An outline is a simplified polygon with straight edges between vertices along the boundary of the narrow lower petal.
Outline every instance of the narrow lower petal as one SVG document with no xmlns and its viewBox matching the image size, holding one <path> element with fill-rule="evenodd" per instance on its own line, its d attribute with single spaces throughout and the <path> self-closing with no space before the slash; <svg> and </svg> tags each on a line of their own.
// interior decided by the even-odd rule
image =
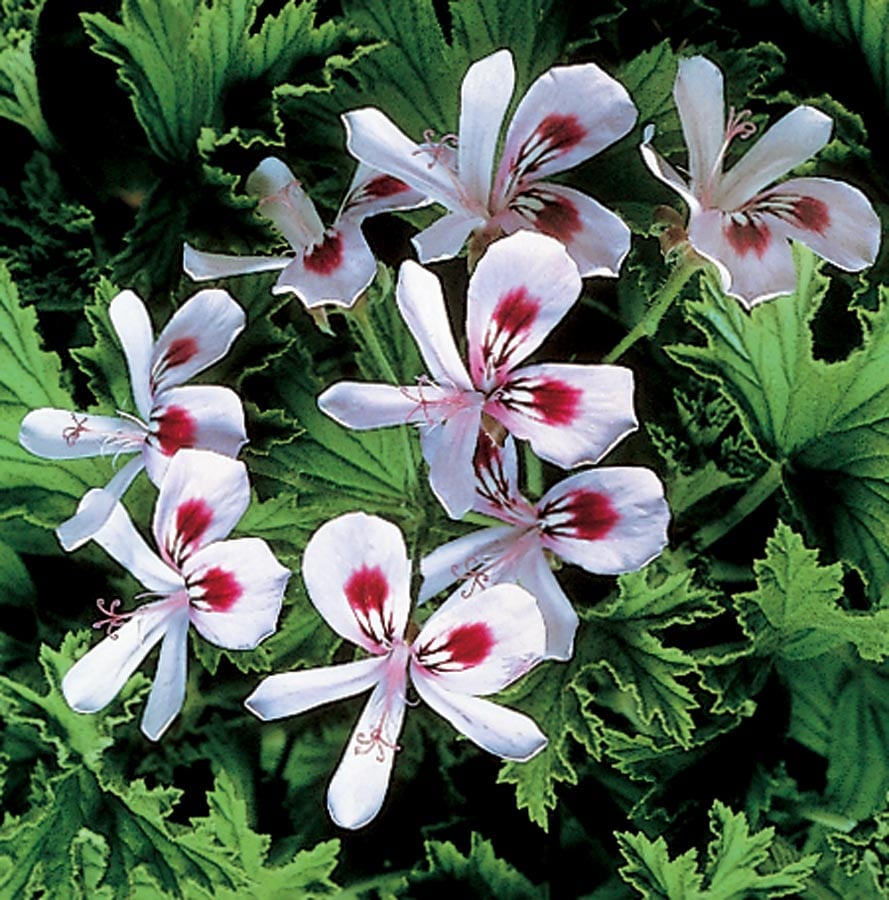
<svg viewBox="0 0 889 900">
<path fill-rule="evenodd" d="M 216 542 L 197 551 L 187 559 L 183 566 L 183 573 L 189 593 L 191 622 L 202 636 L 215 645 L 235 650 L 251 650 L 275 631 L 290 571 L 279 563 L 265 541 L 257 538 L 242 538 Z"/>
<path fill-rule="evenodd" d="M 286 267 L 291 261 L 291 257 L 240 256 L 200 251 L 186 243 L 183 250 L 183 269 L 190 278 L 196 281 L 219 280 L 234 276 L 280 270 Z"/>
<path fill-rule="evenodd" d="M 418 259 L 425 264 L 455 257 L 459 254 L 469 234 L 476 229 L 483 227 L 486 223 L 485 218 L 460 211 L 446 214 L 411 239 L 417 253 Z"/>
<path fill-rule="evenodd" d="M 56 530 L 56 535 L 63 549 L 69 552 L 77 549 L 93 537 L 106 522 L 123 494 L 144 466 L 142 455 L 130 460 L 116 472 L 104 489 L 95 489 L 88 492 L 82 499 L 74 516 L 63 522 Z"/>
<path fill-rule="evenodd" d="M 421 448 L 429 469 L 430 487 L 451 518 L 459 519 L 472 508 L 475 498 L 475 486 L 473 462 L 481 421 L 481 409 L 479 404 L 457 411 L 442 423 L 421 428 Z"/>
<path fill-rule="evenodd" d="M 518 228 L 531 228 L 558 240 L 566 246 L 569 255 L 577 266 L 582 277 L 616 277 L 623 261 L 630 249 L 630 230 L 618 216 L 587 195 L 573 189 L 549 183 L 537 182 L 516 196 L 509 207 L 517 215 L 510 220 L 501 220 L 505 231 L 510 232 Z"/>
<path fill-rule="evenodd" d="M 702 187 L 708 183 L 720 162 L 725 135 L 724 83 L 722 72 L 714 63 L 702 56 L 679 60 L 677 76 L 673 92 L 689 156 L 688 168 L 693 186 Z"/>
<path fill-rule="evenodd" d="M 789 112 L 769 128 L 757 142 L 732 168 L 723 178 L 713 198 L 713 205 L 725 210 L 738 209 L 758 194 L 760 190 L 786 174 L 818 152 L 830 139 L 833 122 L 829 116 L 811 107 L 801 106 Z"/>
<path fill-rule="evenodd" d="M 561 481 L 542 497 L 537 506 L 543 545 L 563 559 L 594 573 L 613 575 L 639 569 L 661 552 L 666 545 L 670 513 L 664 495 L 663 484 L 653 471 L 640 467 L 614 467 L 584 471 Z"/>
<path fill-rule="evenodd" d="M 328 789 L 327 804 L 332 820 L 342 828 L 357 829 L 369 823 L 377 814 L 382 806 L 389 782 L 404 718 L 406 672 L 403 668 L 377 684 L 359 719 Z"/>
<path fill-rule="evenodd" d="M 181 710 L 185 698 L 187 674 L 187 643 L 189 622 L 187 608 L 183 606 L 170 616 L 164 636 L 153 683 L 141 722 L 141 731 L 152 741 L 158 741 Z"/>
<path fill-rule="evenodd" d="M 226 355 L 235 339 L 245 327 L 246 317 L 243 310 L 225 290 L 205 289 L 195 294 L 176 311 L 159 336 L 153 352 L 151 364 L 151 389 L 154 397 L 174 386 L 181 384 Z"/>
<path fill-rule="evenodd" d="M 425 194 L 410 187 L 406 182 L 359 162 L 356 170 L 337 217 L 338 221 L 346 217 L 359 224 L 366 218 L 384 212 L 411 209 L 426 205 L 430 202 Z"/>
<path fill-rule="evenodd" d="M 150 397 L 151 391 L 149 382 L 154 339 L 152 325 L 144 303 L 133 291 L 126 290 L 118 294 L 111 302 L 108 310 L 109 318 L 117 334 L 126 357 L 132 391 L 137 410 L 140 416 L 146 419 L 151 406 Z"/>
<path fill-rule="evenodd" d="M 535 597 L 546 627 L 545 659 L 571 660 L 574 652 L 574 640 L 579 622 L 578 617 L 569 599 L 560 586 L 538 541 L 536 545 L 530 548 L 516 561 L 513 576 L 517 582 Z"/>
<path fill-rule="evenodd" d="M 532 509 L 518 489 L 518 464 L 515 440 L 508 434 L 501 445 L 483 430 L 479 437 L 474 458 L 474 467 L 476 478 L 476 495 L 474 510 L 512 524 L 534 525 L 535 521 Z"/>
<path fill-rule="evenodd" d="M 546 627 L 536 600 L 528 591 L 514 584 L 500 583 L 477 593 L 455 592 L 427 621 L 412 645 L 412 673 L 419 671 L 445 689 L 465 694 L 482 695 L 495 693 L 513 682 L 543 659 L 546 643 Z"/>
<path fill-rule="evenodd" d="M 324 704 L 356 695 L 368 689 L 380 681 L 386 662 L 385 658 L 371 658 L 338 665 L 277 674 L 266 677 L 245 701 L 245 706 L 261 720 L 266 721 L 292 716 Z"/>
<path fill-rule="evenodd" d="M 322 412 L 346 427 L 362 430 L 410 423 L 431 425 L 443 420 L 462 405 L 462 393 L 453 389 L 446 389 L 431 383 L 421 383 L 406 387 L 368 383 L 342 381 L 331 386 L 318 397 L 317 403 Z"/>
<path fill-rule="evenodd" d="M 412 261 L 407 261 L 400 267 L 396 295 L 398 307 L 419 348 L 433 381 L 444 386 L 450 386 L 469 391 L 473 390 L 473 386 L 456 346 L 439 280 L 435 275 Z"/>
<path fill-rule="evenodd" d="M 639 147 L 643 160 L 654 176 L 678 193 L 693 212 L 700 210 L 701 204 L 683 177 L 651 146 L 650 142 L 654 135 L 654 126 L 650 125 L 645 128 L 643 144 L 642 142 Z"/>
<path fill-rule="evenodd" d="M 303 555 L 303 578 L 311 601 L 330 627 L 347 640 L 375 654 L 385 653 L 393 640 L 402 636 L 406 626 L 410 605 L 409 593 L 410 565 L 401 531 L 394 525 L 377 517 L 355 512 L 340 516 L 323 524 L 312 536 Z"/>
<path fill-rule="evenodd" d="M 607 365 L 548 364 L 523 368 L 511 373 L 509 380 L 486 405 L 485 410 L 504 425 L 517 438 L 529 441 L 537 456 L 563 468 L 597 462 L 618 442 L 638 426 L 633 410 L 633 373 L 626 367 Z"/>
<path fill-rule="evenodd" d="M 412 680 L 417 692 L 424 701 L 456 729 L 484 750 L 502 758 L 518 761 L 527 761 L 546 747 L 547 739 L 530 717 L 487 700 L 447 690 L 430 677 L 426 677 L 412 668 Z"/>
<path fill-rule="evenodd" d="M 576 264 L 570 259 L 563 244 L 549 237 L 528 231 L 521 231 L 492 244 L 480 261 L 469 283 L 467 299 L 467 330 L 470 372 L 476 387 L 487 390 L 504 380 L 510 370 L 534 351 L 577 300 L 582 285 Z"/>
<path fill-rule="evenodd" d="M 136 452 L 141 448 L 147 433 L 135 423 L 118 417 L 98 416 L 90 414 L 50 408 L 41 408 L 29 412 L 22 421 L 19 434 L 19 443 L 30 452 L 45 459 L 68 459 Z"/>
<path fill-rule="evenodd" d="M 250 500 L 249 480 L 244 463 L 208 451 L 194 450 L 180 450 L 172 459 L 158 494 L 152 526 L 156 543 L 167 563 L 181 572 L 187 559 L 203 547 L 227 537 L 246 510 Z"/>
</svg>

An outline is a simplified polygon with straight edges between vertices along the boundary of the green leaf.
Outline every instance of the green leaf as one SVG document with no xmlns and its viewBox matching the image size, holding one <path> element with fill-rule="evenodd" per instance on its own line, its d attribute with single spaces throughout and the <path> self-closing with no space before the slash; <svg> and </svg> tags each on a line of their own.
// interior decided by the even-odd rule
<svg viewBox="0 0 889 900">
<path fill-rule="evenodd" d="M 866 575 L 871 597 L 880 598 L 889 586 L 889 418 L 889 296 L 883 287 L 879 312 L 857 311 L 864 333 L 862 346 L 837 363 L 814 358 L 811 322 L 829 286 L 809 249 L 795 245 L 798 285 L 796 293 L 760 305 L 748 313 L 733 299 L 722 294 L 714 278 L 704 279 L 704 301 L 688 305 L 689 318 L 706 336 L 705 347 L 682 345 L 669 348 L 670 355 L 703 376 L 715 379 L 736 406 L 763 456 L 782 465 L 785 488 L 815 529 L 827 531 L 836 552 L 856 565 Z"/>
<path fill-rule="evenodd" d="M 849 877 L 865 872 L 869 876 L 877 896 L 885 896 L 889 890 L 889 794 L 882 810 L 870 818 L 858 823 L 849 833 L 835 831 L 827 835 L 827 841 L 836 856 L 836 860 Z"/>
<path fill-rule="evenodd" d="M 32 51 L 32 35 L 24 31 L 15 42 L 0 49 L 0 118 L 5 118 L 22 126 L 30 132 L 42 149 L 49 151 L 56 150 L 56 141 L 47 125 L 42 112 Z"/>
</svg>

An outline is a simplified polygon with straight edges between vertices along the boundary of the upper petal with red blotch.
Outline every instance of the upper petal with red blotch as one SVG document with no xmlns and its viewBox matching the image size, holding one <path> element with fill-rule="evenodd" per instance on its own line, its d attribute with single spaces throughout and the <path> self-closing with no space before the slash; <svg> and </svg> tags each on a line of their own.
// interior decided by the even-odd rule
<svg viewBox="0 0 889 900">
<path fill-rule="evenodd" d="M 116 295 L 109 305 L 108 315 L 121 343 L 127 362 L 130 378 L 131 387 L 137 411 L 142 418 L 147 418 L 151 405 L 150 376 L 154 346 L 152 325 L 144 304 L 134 292 L 127 290 Z"/>
<path fill-rule="evenodd" d="M 548 364 L 526 367 L 513 371 L 506 382 L 485 405 L 485 411 L 499 421 L 517 438 L 528 440 L 537 455 L 563 468 L 569 468 L 585 462 L 596 463 L 611 447 L 636 428 L 637 422 L 633 410 L 633 373 L 625 367 L 609 365 Z"/>
<path fill-rule="evenodd" d="M 629 95 L 622 85 L 593 63 L 581 65 L 552 68 L 537 79 L 522 99 L 511 122 L 495 183 L 493 207 L 502 209 L 514 192 L 533 180 L 573 167 L 626 135 L 636 121 L 637 111 Z"/>
<path fill-rule="evenodd" d="M 661 552 L 666 545 L 670 515 L 661 481 L 652 471 L 639 467 L 612 467 L 584 471 L 563 480 L 546 493 L 537 504 L 538 522 L 543 545 L 563 559 L 594 573 L 613 575 L 639 569 Z"/>
<path fill-rule="evenodd" d="M 476 479 L 476 496 L 474 506 L 475 511 L 500 519 L 511 524 L 534 524 L 534 518 L 532 508 L 518 489 L 518 462 L 515 442 L 511 435 L 506 435 L 502 447 L 485 432 L 481 430 L 476 448 L 473 462 Z"/>
<path fill-rule="evenodd" d="M 535 350 L 576 301 L 582 286 L 577 267 L 562 244 L 552 238 L 528 231 L 520 231 L 491 245 L 479 262 L 469 282 L 467 305 L 467 330 L 470 372 L 476 387 L 486 390 L 504 381 L 510 370 Z"/>
<path fill-rule="evenodd" d="M 245 326 L 246 318 L 243 310 L 225 290 L 205 289 L 195 294 L 174 314 L 161 333 L 155 345 L 151 360 L 151 389 L 155 397 L 173 386 L 181 384 L 226 355 L 232 343 Z"/>
<path fill-rule="evenodd" d="M 427 621 L 411 646 L 413 672 L 418 669 L 448 690 L 466 694 L 481 695 L 495 693 L 513 682 L 544 658 L 547 631 L 535 598 L 527 591 L 512 584 L 498 584 L 479 593 L 455 592 Z"/>
<path fill-rule="evenodd" d="M 688 167 L 694 193 L 702 190 L 714 174 L 717 165 L 721 167 L 720 157 L 725 139 L 724 83 L 722 72 L 714 63 L 701 55 L 679 60 L 677 76 L 673 92 L 689 156 Z"/>
<path fill-rule="evenodd" d="M 153 518 L 153 531 L 156 543 L 165 561 L 180 571 L 188 558 L 207 545 L 226 537 L 246 510 L 250 500 L 249 483 L 246 468 L 243 463 L 209 451 L 197 450 L 180 450 L 172 459 L 160 488 Z"/>
<path fill-rule="evenodd" d="M 535 182 L 515 196 L 511 202 L 509 211 L 497 219 L 507 234 L 522 228 L 531 228 L 556 239 L 565 245 L 569 255 L 577 266 L 582 277 L 601 276 L 616 277 L 620 267 L 630 248 L 630 230 L 618 216 L 587 195 L 567 187 L 546 182 Z"/>
<path fill-rule="evenodd" d="M 312 536 L 303 555 L 303 578 L 312 603 L 332 628 L 344 638 L 375 654 L 387 652 L 394 640 L 403 634 L 410 608 L 409 591 L 410 566 L 401 532 L 396 526 L 377 517 L 356 512 L 342 515 L 325 523 Z"/>
<path fill-rule="evenodd" d="M 430 203 L 426 195 L 410 187 L 406 182 L 359 162 L 337 217 L 338 222 L 347 217 L 356 222 L 361 222 L 366 218 L 383 212 L 416 208 Z"/>
<path fill-rule="evenodd" d="M 252 649 L 275 631 L 284 593 L 290 572 L 279 563 L 265 542 L 257 538 L 242 538 L 216 542 L 193 553 L 183 564 L 183 573 L 189 592 L 191 621 L 202 636 L 212 643 L 230 649 Z"/>
<path fill-rule="evenodd" d="M 430 487 L 451 518 L 459 519 L 472 508 L 475 497 L 473 459 L 481 421 L 481 403 L 479 397 L 479 403 L 456 411 L 442 422 L 421 427 L 421 445 L 424 458 L 429 468 Z"/>
</svg>

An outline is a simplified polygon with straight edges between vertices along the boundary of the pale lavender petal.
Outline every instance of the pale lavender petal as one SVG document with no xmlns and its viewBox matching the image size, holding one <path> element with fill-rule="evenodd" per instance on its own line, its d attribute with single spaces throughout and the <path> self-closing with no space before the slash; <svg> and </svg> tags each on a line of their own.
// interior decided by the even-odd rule
<svg viewBox="0 0 889 900">
<path fill-rule="evenodd" d="M 151 404 L 150 372 L 153 347 L 153 328 L 144 303 L 133 291 L 126 290 L 116 295 L 109 305 L 108 315 L 121 343 L 127 362 L 130 378 L 131 388 L 138 414 L 147 419 Z"/>
<path fill-rule="evenodd" d="M 639 148 L 645 163 L 654 176 L 674 190 L 679 194 L 693 212 L 701 210 L 701 203 L 692 191 L 687 182 L 650 144 L 654 134 L 654 126 L 648 125 L 644 132 L 644 139 Z"/>
<path fill-rule="evenodd" d="M 440 424 L 421 427 L 421 443 L 423 454 L 429 469 L 430 487 L 451 518 L 459 519 L 472 508 L 475 498 L 475 485 L 473 461 L 481 420 L 481 409 L 479 405 L 459 410 Z"/>
<path fill-rule="evenodd" d="M 337 221 L 347 217 L 356 222 L 360 222 L 369 217 L 384 212 L 411 209 L 426 205 L 431 201 L 424 194 L 412 188 L 403 181 L 364 164 L 359 163 L 338 215 Z"/>
<path fill-rule="evenodd" d="M 342 425 L 359 430 L 412 423 L 429 424 L 440 421 L 461 405 L 462 392 L 451 389 L 446 389 L 434 384 L 419 383 L 408 388 L 381 384 L 342 381 L 331 386 L 318 397 L 318 406 L 324 413 Z"/>
<path fill-rule="evenodd" d="M 673 92 L 689 156 L 688 167 L 694 192 L 699 193 L 715 174 L 721 174 L 721 157 L 725 136 L 724 86 L 722 72 L 713 62 L 701 56 L 679 60 L 677 76 Z M 720 164 L 720 171 L 715 173 L 716 166 Z"/>
<path fill-rule="evenodd" d="M 472 231 L 485 225 L 486 221 L 483 217 L 470 215 L 461 211 L 446 214 L 411 239 L 419 259 L 423 264 L 451 258 L 459 254 L 467 238 Z"/>
<path fill-rule="evenodd" d="M 35 455 L 49 459 L 67 459 L 135 452 L 140 449 L 147 433 L 136 424 L 126 419 L 49 408 L 41 408 L 30 412 L 25 416 L 20 427 L 19 440 L 23 447 Z"/>
<path fill-rule="evenodd" d="M 579 622 L 578 617 L 569 599 L 562 589 L 552 571 L 538 539 L 533 546 L 529 546 L 521 556 L 517 557 L 511 574 L 516 581 L 535 597 L 546 627 L 546 638 L 545 659 L 568 660 L 573 656 L 575 636 Z"/>
<path fill-rule="evenodd" d="M 182 606 L 169 618 L 161 647 L 158 663 L 149 697 L 141 721 L 141 731 L 152 741 L 158 741 L 181 710 L 186 693 L 188 633 L 189 620 L 187 606 Z"/>
<path fill-rule="evenodd" d="M 239 275 L 282 270 L 292 261 L 290 257 L 240 256 L 200 251 L 186 243 L 183 252 L 183 269 L 189 277 L 196 281 L 217 280 Z"/>
</svg>

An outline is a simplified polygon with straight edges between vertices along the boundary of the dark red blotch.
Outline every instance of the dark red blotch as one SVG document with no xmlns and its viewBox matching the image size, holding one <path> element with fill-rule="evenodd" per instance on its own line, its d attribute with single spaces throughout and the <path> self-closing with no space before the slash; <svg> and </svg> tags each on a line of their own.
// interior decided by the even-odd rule
<svg viewBox="0 0 889 900">
<path fill-rule="evenodd" d="M 325 236 L 322 242 L 306 253 L 304 259 L 304 266 L 310 272 L 321 275 L 329 275 L 342 265 L 343 256 L 342 237 L 339 232 L 333 232 Z"/>
</svg>

